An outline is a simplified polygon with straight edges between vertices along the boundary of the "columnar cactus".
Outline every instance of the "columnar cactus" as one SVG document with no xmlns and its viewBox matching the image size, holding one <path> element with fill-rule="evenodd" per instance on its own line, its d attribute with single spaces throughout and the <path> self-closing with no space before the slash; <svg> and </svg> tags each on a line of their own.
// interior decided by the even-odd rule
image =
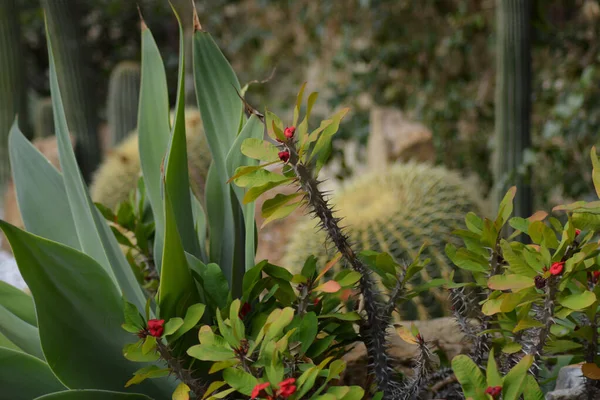
<svg viewBox="0 0 600 400">
<path fill-rule="evenodd" d="M 494 199 L 496 208 L 509 187 L 515 185 L 519 188 L 514 202 L 515 216 L 525 218 L 531 215 L 533 210 L 530 186 L 528 182 L 528 174 L 524 170 L 524 152 L 530 145 L 531 85 L 531 34 L 532 0 L 499 0 L 497 10 L 497 47 L 496 116 L 496 148 L 494 172 L 496 181 Z"/>
<path fill-rule="evenodd" d="M 49 34 L 56 39 L 52 42 L 57 74 L 61 91 L 68 124 L 72 134 L 76 137 L 77 143 L 76 154 L 83 174 L 86 180 L 90 179 L 93 172 L 101 160 L 101 152 L 98 134 L 98 121 L 96 104 L 92 81 L 89 76 L 82 42 L 82 36 L 77 27 L 81 16 L 78 7 L 79 3 L 66 0 L 41 0 L 42 5 L 47 17 Z"/>
<path fill-rule="evenodd" d="M 0 3 L 0 192 L 10 175 L 8 149 L 8 135 L 17 113 L 19 117 L 19 125 L 23 131 L 28 132 L 26 124 L 27 100 L 25 85 L 24 69 L 22 63 L 22 55 L 20 47 L 20 33 L 16 0 L 5 0 Z"/>
<path fill-rule="evenodd" d="M 53 114 L 52 101 L 50 97 L 40 99 L 37 103 L 37 106 L 35 110 L 35 117 L 34 121 L 35 137 L 40 138 L 54 135 L 54 119 Z"/>
<path fill-rule="evenodd" d="M 451 235 L 454 230 L 464 228 L 464 215 L 471 210 L 483 210 L 483 202 L 477 195 L 477 190 L 458 175 L 443 168 L 411 163 L 394 165 L 385 172 L 369 173 L 354 180 L 333 196 L 332 203 L 336 205 L 336 217 L 342 218 L 343 225 L 348 227 L 346 233 L 359 250 L 370 250 L 389 253 L 399 263 L 412 261 L 423 244 L 428 243 L 422 258 L 431 258 L 431 263 L 412 284 L 424 283 L 439 277 L 448 278 L 454 269 L 444 252 L 445 243 L 457 240 Z M 327 242 L 325 232 L 315 229 L 316 221 L 307 218 L 296 229 L 288 245 L 283 264 L 293 270 L 301 268 L 305 259 L 311 254 L 316 255 L 322 265 L 335 256 L 336 249 Z M 405 319 L 425 319 L 450 313 L 449 298 L 443 289 L 433 288 L 411 302 L 403 304 L 401 317 Z"/>
<path fill-rule="evenodd" d="M 126 61 L 118 64 L 112 72 L 110 78 L 109 82 L 107 106 L 107 119 L 110 131 L 110 139 L 111 147 L 113 147 L 123 140 L 128 134 L 136 128 L 137 122 L 141 73 L 139 63 Z"/>
<path fill-rule="evenodd" d="M 138 134 L 134 131 L 107 155 L 106 159 L 101 165 L 95 175 L 90 190 L 93 200 L 114 209 L 118 204 L 126 200 L 131 192 L 136 189 L 141 170 L 138 143 Z M 203 130 L 199 112 L 194 109 L 186 109 L 186 127 L 188 159 L 191 186 L 199 200 L 203 200 L 204 192 L 204 185 L 210 163 L 212 159 Z"/>
</svg>

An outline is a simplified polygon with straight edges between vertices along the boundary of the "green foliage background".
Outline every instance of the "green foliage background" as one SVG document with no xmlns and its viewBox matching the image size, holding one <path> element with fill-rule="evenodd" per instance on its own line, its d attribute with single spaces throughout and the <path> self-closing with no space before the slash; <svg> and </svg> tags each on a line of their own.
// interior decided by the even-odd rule
<svg viewBox="0 0 600 400">
<path fill-rule="evenodd" d="M 495 0 L 350 0 L 344 1 L 214 0 L 197 3 L 203 25 L 213 33 L 243 83 L 267 78 L 276 66 L 276 72 L 268 84 L 252 86 L 248 98 L 260 107 L 267 102 L 276 106 L 292 101 L 299 83 L 307 79 L 311 88 L 328 88 L 321 93 L 332 109 L 342 104 L 353 106 L 353 112 L 342 127 L 342 138 L 354 137 L 364 141 L 368 133 L 368 109 L 373 104 L 397 106 L 433 130 L 438 162 L 463 172 L 477 172 L 488 190 L 491 186 L 490 161 L 493 127 Z M 600 129 L 600 88 L 597 84 L 600 62 L 598 55 L 600 6 L 597 0 L 537 0 L 533 52 L 533 149 L 526 159 L 532 164 L 536 207 L 546 208 L 592 193 L 588 155 Z M 82 9 L 81 30 L 89 46 L 94 69 L 103 73 L 95 79 L 104 83 L 117 61 L 139 57 L 139 20 L 135 3 L 112 0 L 78 1 Z M 36 0 L 20 0 L 23 10 L 22 19 L 27 47 L 30 82 L 36 92 L 47 95 L 47 68 L 41 14 Z M 148 22 L 156 27 L 155 37 L 162 50 L 169 78 L 175 76 L 178 45 L 177 32 L 167 20 L 172 19 L 167 1 L 141 0 L 139 4 Z M 315 109 L 315 117 L 321 117 L 331 110 Z M 97 95 L 103 98 L 106 85 L 99 84 Z"/>
</svg>

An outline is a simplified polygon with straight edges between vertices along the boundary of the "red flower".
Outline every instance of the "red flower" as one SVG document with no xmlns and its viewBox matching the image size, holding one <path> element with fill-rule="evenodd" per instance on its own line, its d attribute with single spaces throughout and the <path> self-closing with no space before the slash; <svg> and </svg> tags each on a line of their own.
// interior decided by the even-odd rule
<svg viewBox="0 0 600 400">
<path fill-rule="evenodd" d="M 295 382 L 295 378 L 289 378 L 282 381 L 279 385 L 279 389 L 277 393 L 280 396 L 284 398 L 288 398 L 290 396 L 295 392 L 297 388 L 294 384 Z"/>
<path fill-rule="evenodd" d="M 558 275 L 562 273 L 565 262 L 561 262 L 554 262 L 550 268 L 550 273 L 553 275 Z"/>
<path fill-rule="evenodd" d="M 485 393 L 490 395 L 495 399 L 499 397 L 502 391 L 502 387 L 500 386 L 497 386 L 493 387 L 488 387 L 485 392 Z"/>
<path fill-rule="evenodd" d="M 164 319 L 162 320 L 152 319 L 148 321 L 148 331 L 151 336 L 157 337 L 161 337 L 164 331 L 164 324 L 165 320 Z"/>
<path fill-rule="evenodd" d="M 282 151 L 278 153 L 279 159 L 285 163 L 289 161 L 290 155 L 289 151 Z"/>
<path fill-rule="evenodd" d="M 245 302 L 241 307 L 238 315 L 240 319 L 243 319 L 251 310 L 251 305 L 247 302 Z"/>
<path fill-rule="evenodd" d="M 600 277 L 600 271 L 594 271 L 592 272 L 593 278 L 593 283 L 597 283 L 599 281 Z"/>
<path fill-rule="evenodd" d="M 580 229 L 575 229 L 575 234 L 576 236 L 580 235 L 581 231 Z"/>
<path fill-rule="evenodd" d="M 285 128 L 284 132 L 284 136 L 289 139 L 291 139 L 294 135 L 295 131 L 295 127 L 293 126 Z"/>
<path fill-rule="evenodd" d="M 257 384 L 253 389 L 251 395 L 251 399 L 254 399 L 260 396 L 263 397 L 266 395 L 262 392 L 271 385 L 267 382 L 259 384 Z"/>
</svg>

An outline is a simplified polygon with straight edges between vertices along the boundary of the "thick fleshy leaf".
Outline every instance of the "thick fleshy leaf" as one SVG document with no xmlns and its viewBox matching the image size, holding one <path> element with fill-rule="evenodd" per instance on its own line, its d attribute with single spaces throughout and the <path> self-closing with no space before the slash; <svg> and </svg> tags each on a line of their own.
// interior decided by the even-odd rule
<svg viewBox="0 0 600 400">
<path fill-rule="evenodd" d="M 142 22 L 141 43 L 141 51 L 142 55 L 141 68 L 140 100 L 138 115 L 139 150 L 141 167 L 148 198 L 152 208 L 156 227 L 156 233 L 154 249 L 157 268 L 161 268 L 163 242 L 164 238 L 164 207 L 161 193 L 163 184 L 162 175 L 163 161 L 166 155 L 169 144 L 170 128 L 168 91 L 164 65 L 158 48 L 150 30 Z"/>
<path fill-rule="evenodd" d="M 516 292 L 530 287 L 534 286 L 534 280 L 526 276 L 519 275 L 513 274 L 508 275 L 495 275 L 490 278 L 488 282 L 488 287 L 495 290 L 511 290 Z"/>
<path fill-rule="evenodd" d="M 33 356 L 20 352 L 0 347 L 0 384 L 2 398 L 13 400 L 30 400 L 38 396 L 66 389 L 54 375 L 46 363 Z"/>
<path fill-rule="evenodd" d="M 154 400 L 146 395 L 131 393 L 127 393 L 110 391 L 100 390 L 69 390 L 66 391 L 54 393 L 38 397 L 33 400 Z"/>
<path fill-rule="evenodd" d="M 481 398 L 481 395 L 486 387 L 486 381 L 481 371 L 473 361 L 468 356 L 462 355 L 458 355 L 452 359 L 452 368 L 458 380 L 462 387 L 463 392 L 466 398 L 472 397 L 473 398 Z"/>
<path fill-rule="evenodd" d="M 253 388 L 258 384 L 258 380 L 250 374 L 240 369 L 234 368 L 228 368 L 223 371 L 223 378 L 231 387 L 236 389 L 239 392 L 246 395 L 251 395 Z"/>
<path fill-rule="evenodd" d="M 37 327 L 33 326 L 19 318 L 4 307 L 0 305 L 0 332 L 9 340 L 25 352 L 42 360 L 44 360 L 44 356 L 41 348 L 39 335 Z"/>
<path fill-rule="evenodd" d="M 563 306 L 573 310 L 581 310 L 593 304 L 596 300 L 596 295 L 592 292 L 586 291 L 581 293 L 573 294 L 560 298 L 559 299 L 559 303 Z"/>
<path fill-rule="evenodd" d="M 131 375 L 139 366 L 126 360 L 122 355 L 122 347 L 131 340 L 131 335 L 120 328 L 124 318 L 123 304 L 121 296 L 105 269 L 90 257 L 64 245 L 44 239 L 18 229 L 0 220 L 0 226 L 11 244 L 20 271 L 32 293 L 35 303 L 42 348 L 48 364 L 57 377 L 68 387 L 119 390 L 123 388 L 124 378 Z M 139 386 L 137 392 L 155 392 L 158 387 L 153 382 Z M 168 394 L 169 384 L 164 388 Z"/>
<path fill-rule="evenodd" d="M 179 232 L 176 225 L 173 208 L 169 194 L 165 191 L 164 207 L 165 205 L 165 232 L 163 258 L 160 280 L 158 304 L 160 309 L 160 318 L 167 320 L 174 317 L 184 317 L 188 307 L 199 302 L 199 295 L 189 268 Z"/>
<path fill-rule="evenodd" d="M 50 85 L 56 133 L 60 160 L 66 192 L 75 225 L 81 248 L 84 252 L 98 262 L 117 286 L 123 291 L 127 299 L 141 308 L 145 303 L 145 298 L 128 262 L 122 252 L 115 238 L 101 214 L 91 200 L 82 175 L 78 168 L 74 151 L 71 145 L 67 123 L 60 92 L 58 80 L 55 68 L 51 42 L 49 39 L 48 48 L 50 71 Z"/>
<path fill-rule="evenodd" d="M 31 296 L 1 280 L 0 282 L 0 305 L 5 307 L 9 311 L 26 322 L 34 326 L 37 326 L 34 304 Z"/>
<path fill-rule="evenodd" d="M 169 194 L 173 208 L 173 215 L 176 221 L 182 244 L 185 251 L 197 257 L 201 257 L 200 247 L 194 226 L 194 221 L 190 217 L 192 213 L 191 195 L 190 191 L 185 126 L 185 84 L 184 67 L 185 63 L 184 54 L 184 35 L 178 14 L 173 10 L 178 20 L 180 39 L 180 52 L 179 61 L 178 84 L 175 118 L 165 165 L 165 189 Z"/>
<path fill-rule="evenodd" d="M 17 199 L 24 225 L 29 232 L 64 244 L 80 250 L 80 244 L 63 181 L 63 177 L 33 145 L 25 137 L 14 124 L 9 137 L 10 158 Z"/>
<path fill-rule="evenodd" d="M 524 389 L 526 382 L 527 372 L 531 366 L 534 360 L 532 355 L 526 355 L 520 360 L 518 364 L 511 369 L 504 378 L 503 383 L 502 398 L 505 400 L 517 400 L 521 395 Z"/>
<path fill-rule="evenodd" d="M 279 149 L 275 146 L 267 141 L 263 140 L 262 137 L 258 138 L 253 137 L 244 140 L 241 145 L 241 152 L 248 157 L 253 159 L 267 162 L 278 161 L 279 159 L 278 152 L 279 154 Z M 261 131 L 262 134 L 262 128 Z"/>
</svg>

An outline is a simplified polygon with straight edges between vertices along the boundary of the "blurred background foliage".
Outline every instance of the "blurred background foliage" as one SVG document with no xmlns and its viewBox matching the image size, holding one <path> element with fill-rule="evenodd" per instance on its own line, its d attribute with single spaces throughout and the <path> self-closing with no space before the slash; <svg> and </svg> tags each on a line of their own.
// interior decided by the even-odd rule
<svg viewBox="0 0 600 400">
<path fill-rule="evenodd" d="M 437 162 L 467 174 L 476 173 L 487 191 L 492 185 L 490 160 L 493 133 L 495 64 L 494 60 L 495 0 L 347 0 L 343 1 L 281 0 L 211 0 L 196 2 L 203 27 L 212 33 L 244 83 L 267 78 L 275 71 L 268 83 L 251 85 L 248 97 L 250 102 L 261 107 L 268 103 L 278 114 L 289 109 L 300 83 L 306 80 L 310 90 L 319 90 L 329 108 L 315 110 L 315 119 L 343 104 L 353 107 L 352 115 L 343 126 L 341 138 L 365 142 L 369 131 L 369 110 L 374 105 L 394 106 L 428 126 L 433 133 Z M 532 137 L 534 146 L 526 158 L 532 167 L 535 207 L 545 208 L 593 193 L 590 174 L 589 148 L 596 143 L 600 125 L 600 61 L 599 54 L 600 6 L 597 0 L 537 0 L 534 24 Z M 140 59 L 139 19 L 136 2 L 117 0 L 79 0 L 73 5 L 81 8 L 80 29 L 86 43 L 98 98 L 105 99 L 109 73 L 120 60 Z M 40 96 L 48 96 L 47 61 L 42 14 L 38 0 L 18 0 L 26 51 L 29 86 Z M 167 0 L 138 0 L 146 22 L 152 29 L 168 69 L 167 76 L 176 79 L 178 34 Z M 181 9 L 190 5 L 187 0 L 173 1 Z M 170 82 L 170 90 L 176 90 L 175 82 Z"/>
</svg>

